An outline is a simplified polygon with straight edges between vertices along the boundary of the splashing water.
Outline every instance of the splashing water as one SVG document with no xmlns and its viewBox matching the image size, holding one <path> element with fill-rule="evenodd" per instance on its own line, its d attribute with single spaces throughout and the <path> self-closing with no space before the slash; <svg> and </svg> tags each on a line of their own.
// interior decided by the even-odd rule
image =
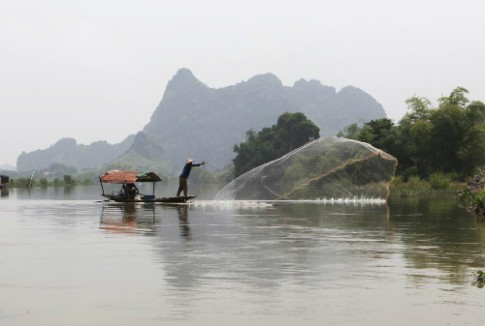
<svg viewBox="0 0 485 326">
<path fill-rule="evenodd" d="M 386 205 L 386 199 L 380 198 L 374 198 L 355 197 L 351 198 L 330 198 L 316 199 L 284 200 L 198 200 L 187 204 L 194 207 L 208 207 L 231 208 L 237 208 L 241 207 L 246 208 L 269 208 L 276 204 L 303 204 L 330 205 L 366 206 L 371 205 Z"/>
</svg>

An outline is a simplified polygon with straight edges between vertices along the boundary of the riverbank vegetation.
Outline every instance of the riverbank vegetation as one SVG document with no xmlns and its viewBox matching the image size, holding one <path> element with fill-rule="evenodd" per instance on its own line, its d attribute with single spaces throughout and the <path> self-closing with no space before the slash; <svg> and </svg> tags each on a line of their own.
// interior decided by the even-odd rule
<svg viewBox="0 0 485 326">
<path fill-rule="evenodd" d="M 480 184 L 485 175 L 481 170 L 485 165 L 485 104 L 479 101 L 471 101 L 465 96 L 468 92 L 464 87 L 456 87 L 450 95 L 439 99 L 437 107 L 433 107 L 427 98 L 414 96 L 407 100 L 408 113 L 396 124 L 389 119 L 374 120 L 361 125 L 352 124 L 339 133 L 340 136 L 366 142 L 396 157 L 399 163 L 397 167 L 396 176 L 391 185 L 391 195 L 403 197 L 422 196 L 458 196 L 462 202 L 476 212 L 485 212 L 485 191 L 476 189 L 476 184 Z M 469 189 L 469 184 L 475 184 L 475 189 Z M 471 177 L 474 182 L 466 180 Z"/>
<path fill-rule="evenodd" d="M 81 179 L 76 179 L 69 175 L 64 175 L 60 178 L 56 177 L 56 178 L 49 179 L 44 177 L 39 178 L 29 177 L 15 177 L 10 179 L 9 186 L 11 188 L 26 188 L 39 187 L 44 188 L 52 186 L 55 187 L 70 187 L 78 185 L 90 185 L 95 184 L 91 178 Z"/>
<path fill-rule="evenodd" d="M 392 197 L 410 197 L 423 196 L 430 197 L 447 196 L 451 197 L 455 196 L 457 192 L 463 190 L 464 182 L 454 179 L 453 176 L 441 173 L 435 173 L 426 179 L 422 179 L 418 176 L 409 176 L 405 182 L 403 176 L 396 176 L 390 186 L 390 192 Z"/>
<path fill-rule="evenodd" d="M 457 198 L 462 204 L 466 206 L 469 211 L 479 216 L 483 222 L 485 219 L 485 170 L 480 170 L 479 172 L 469 179 L 466 185 L 462 190 L 457 193 Z"/>
<path fill-rule="evenodd" d="M 437 107 L 432 107 L 431 101 L 423 97 L 414 96 L 407 100 L 408 113 L 396 124 L 389 119 L 380 119 L 371 121 L 362 125 L 352 124 L 339 133 L 339 136 L 366 142 L 396 157 L 399 163 L 395 174 L 404 181 L 414 183 L 413 178 L 418 177 L 422 180 L 427 180 L 436 187 L 445 187 L 444 176 L 454 181 L 462 181 L 474 173 L 480 167 L 485 165 L 485 104 L 478 101 L 470 102 L 466 96 L 468 92 L 464 87 L 456 87 L 450 95 L 439 99 Z"/>
</svg>

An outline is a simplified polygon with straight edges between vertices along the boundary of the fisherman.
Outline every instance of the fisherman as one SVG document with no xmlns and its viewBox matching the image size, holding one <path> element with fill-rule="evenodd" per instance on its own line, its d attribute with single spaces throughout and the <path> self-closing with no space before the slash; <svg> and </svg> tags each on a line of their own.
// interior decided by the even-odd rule
<svg viewBox="0 0 485 326">
<path fill-rule="evenodd" d="M 120 192 L 120 195 L 129 197 L 130 198 L 135 198 L 135 196 L 140 192 L 134 183 L 123 183 L 122 188 Z"/>
<path fill-rule="evenodd" d="M 192 167 L 195 167 L 207 164 L 207 162 L 203 161 L 200 163 L 193 163 L 193 159 L 189 158 L 190 159 L 187 159 L 186 163 L 180 176 L 179 177 L 179 188 L 178 188 L 176 196 L 178 197 L 183 190 L 183 192 L 185 197 L 187 197 L 188 188 L 187 184 L 187 180 L 191 171 Z"/>
<path fill-rule="evenodd" d="M 127 193 L 129 196 L 134 198 L 139 192 L 139 191 L 135 184 L 133 183 L 126 183 L 127 187 L 126 189 Z"/>
</svg>

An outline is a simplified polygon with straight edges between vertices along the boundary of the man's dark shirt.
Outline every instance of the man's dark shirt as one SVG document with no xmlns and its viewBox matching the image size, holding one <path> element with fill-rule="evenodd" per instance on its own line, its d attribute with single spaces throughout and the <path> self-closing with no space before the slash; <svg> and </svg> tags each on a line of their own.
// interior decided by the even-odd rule
<svg viewBox="0 0 485 326">
<path fill-rule="evenodd" d="M 202 164 L 200 163 L 187 163 L 184 167 L 182 172 L 180 176 L 180 177 L 187 178 L 188 178 L 190 173 L 193 166 L 199 166 Z"/>
</svg>

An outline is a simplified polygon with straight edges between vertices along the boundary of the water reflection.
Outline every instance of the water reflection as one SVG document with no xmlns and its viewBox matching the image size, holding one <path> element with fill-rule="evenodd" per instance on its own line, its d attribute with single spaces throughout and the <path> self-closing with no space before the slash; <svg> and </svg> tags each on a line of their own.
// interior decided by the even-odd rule
<svg viewBox="0 0 485 326">
<path fill-rule="evenodd" d="M 365 279 L 379 281 L 383 279 L 400 280 L 403 270 L 410 281 L 417 285 L 434 280 L 443 279 L 448 283 L 461 285 L 470 283 L 470 267 L 483 268 L 485 264 L 485 234 L 483 225 L 479 225 L 450 200 L 431 202 L 395 202 L 390 205 L 372 205 L 352 206 L 338 205 L 286 204 L 282 203 L 267 207 L 248 208 L 186 207 L 173 208 L 177 213 L 180 238 L 176 238 L 169 222 L 174 212 L 164 211 L 155 244 L 167 276 L 167 282 L 177 287 L 203 287 L 213 279 L 222 278 L 229 282 L 246 283 L 261 289 L 278 287 L 288 281 L 311 285 L 326 286 L 323 281 L 335 281 L 346 275 L 354 286 L 361 286 L 351 281 Z M 191 213 L 196 214 L 196 220 L 188 221 Z M 192 246 L 188 247 L 180 239 L 189 240 Z"/>
<path fill-rule="evenodd" d="M 330 286 L 325 282 L 339 279 L 343 274 L 358 281 L 358 274 L 363 273 L 375 278 L 383 277 L 378 273 L 369 272 L 369 265 L 374 265 L 370 255 L 380 251 L 382 260 L 387 252 L 382 248 L 389 235 L 387 224 L 387 211 L 384 206 L 363 208 L 358 212 L 343 206 L 339 208 L 306 205 L 284 205 L 262 208 L 231 208 L 207 207 L 203 209 L 191 207 L 176 207 L 180 237 L 175 237 L 170 211 L 165 211 L 154 242 L 167 283 L 180 290 L 187 289 L 197 292 L 208 288 L 219 288 L 225 291 L 236 290 L 242 288 L 252 291 L 269 293 L 283 289 L 288 282 L 298 284 L 306 288 Z M 196 219 L 188 220 L 191 213 L 196 214 Z M 179 239 L 190 240 L 183 242 Z"/>
<path fill-rule="evenodd" d="M 418 198 L 412 199 L 390 201 L 391 213 L 390 223 L 405 245 L 402 253 L 408 265 L 414 272 L 407 275 L 415 284 L 422 284 L 429 281 L 429 276 L 441 277 L 453 284 L 468 284 L 470 279 L 470 267 L 480 269 L 485 266 L 485 257 L 483 253 L 485 249 L 485 225 L 479 223 L 475 217 L 468 214 L 452 200 L 448 198 L 429 200 Z"/>
<path fill-rule="evenodd" d="M 187 240 L 191 240 L 192 236 L 188 217 L 188 206 L 186 205 L 182 205 L 176 207 L 178 215 L 180 228 L 180 234 L 183 238 Z"/>
<path fill-rule="evenodd" d="M 115 233 L 137 234 L 148 235 L 153 235 L 155 231 L 155 205 L 148 203 L 139 204 L 137 203 L 105 203 L 102 207 L 100 219 L 100 229 Z"/>
<path fill-rule="evenodd" d="M 482 324 L 485 320 L 482 289 L 477 289 L 472 273 L 485 267 L 485 226 L 448 200 L 391 200 L 388 205 L 338 205 L 311 203 L 227 203 L 198 200 L 192 205 L 170 207 L 154 204 L 123 204 L 100 202 L 96 192 L 82 193 L 73 187 L 69 200 L 61 200 L 64 190 L 33 191 L 34 200 L 27 200 L 12 188 L 9 198 L 0 201 L 0 232 L 2 259 L 0 293 L 0 321 L 20 311 L 34 312 L 12 325 L 59 324 L 56 318 L 60 306 L 67 311 L 62 324 L 72 324 L 89 316 L 113 325 L 120 321 L 114 319 L 122 311 L 125 321 L 145 325 L 161 324 L 165 321 L 186 321 L 185 325 L 202 323 L 200 319 L 209 316 L 226 316 L 230 319 L 255 316 L 263 318 L 259 324 L 291 324 L 307 319 L 310 324 L 375 325 L 401 320 L 409 323 L 408 315 L 421 324 Z M 46 303 L 45 296 L 53 299 Z"/>
<path fill-rule="evenodd" d="M 1 197 L 8 197 L 9 195 L 9 188 L 5 186 L 6 187 L 1 186 L 0 189 L 0 193 Z"/>
</svg>

